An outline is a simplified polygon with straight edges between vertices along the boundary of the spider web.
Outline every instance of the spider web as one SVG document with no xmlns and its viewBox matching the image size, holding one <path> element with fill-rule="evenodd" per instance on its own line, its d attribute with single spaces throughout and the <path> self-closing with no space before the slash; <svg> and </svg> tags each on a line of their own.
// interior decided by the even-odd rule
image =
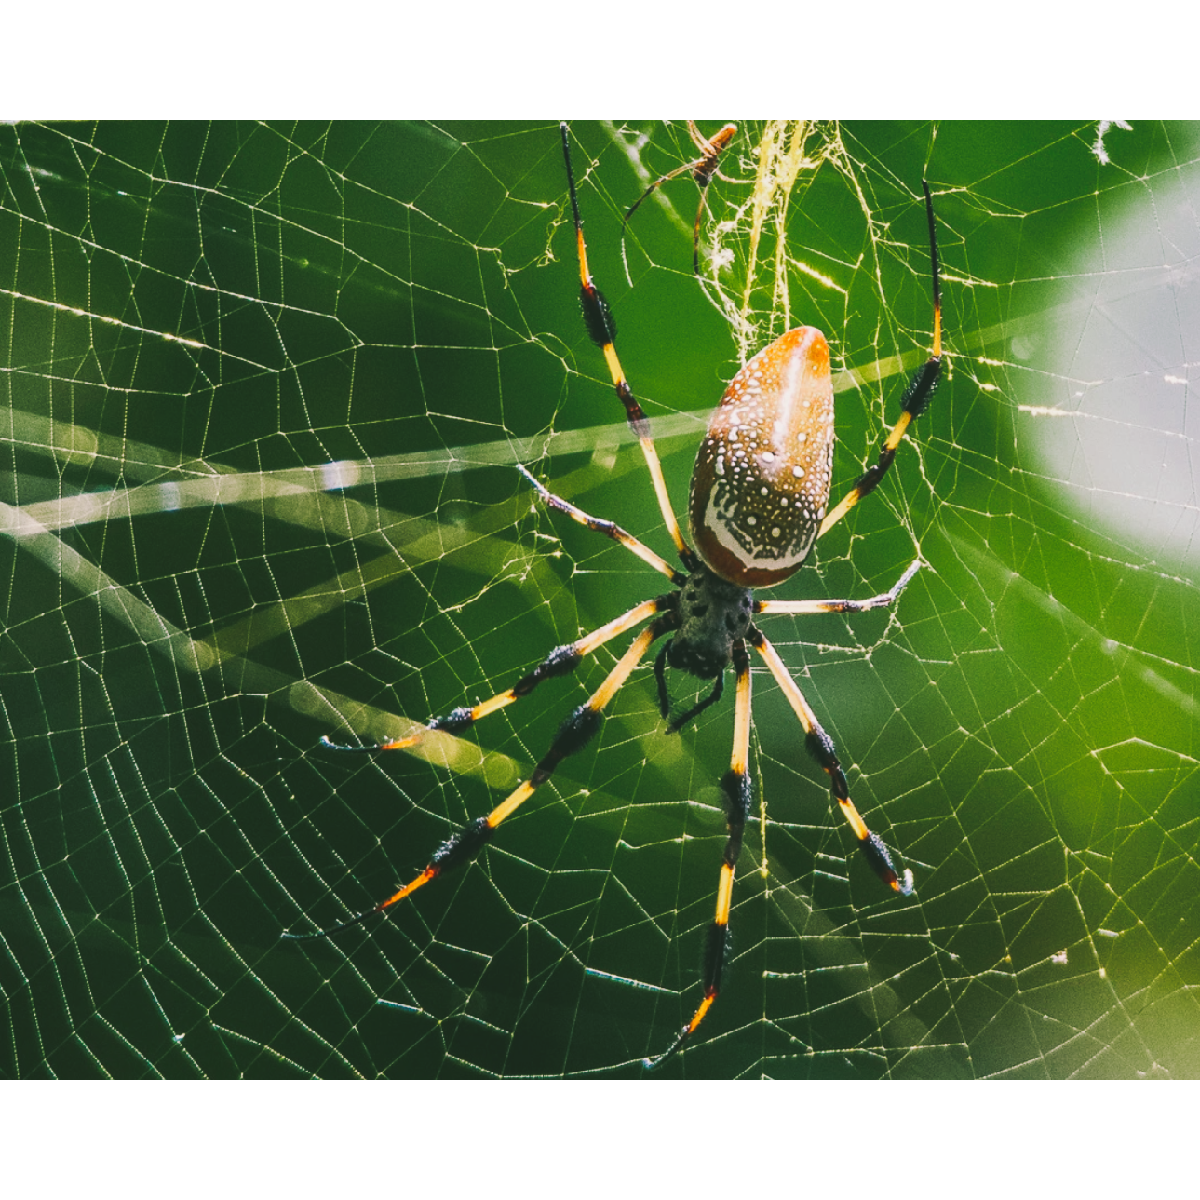
<svg viewBox="0 0 1200 1200">
<path fill-rule="evenodd" d="M 514 468 L 522 462 L 559 494 L 668 552 L 661 516 L 599 356 L 583 330 L 558 133 L 554 125 L 119 124 L 5 127 L 0 133 L 5 484 L 0 697 L 9 784 L 0 807 L 0 990 L 9 1018 L 0 1071 L 14 1077 L 636 1075 L 693 1011 L 725 832 L 717 781 L 728 766 L 733 724 L 728 698 L 676 738 L 665 735 L 646 666 L 620 692 L 593 746 L 566 762 L 475 862 L 391 911 L 326 941 L 279 941 L 368 909 L 422 868 L 436 844 L 516 786 L 629 639 L 459 737 L 432 736 L 417 754 L 343 755 L 319 747 L 320 735 L 376 740 L 504 689 L 548 652 L 664 589 L 660 578 L 619 547 L 540 507 Z M 690 274 L 695 185 L 680 178 L 639 209 L 622 248 L 621 214 L 652 179 L 694 154 L 683 123 L 573 127 L 592 268 L 613 305 L 623 363 L 652 420 L 677 512 L 705 417 L 740 361 L 791 324 L 816 323 L 830 334 L 838 402 L 835 496 L 873 460 L 907 374 L 928 354 L 931 319 L 921 177 L 930 179 L 937 208 L 949 359 L 941 388 L 883 485 L 817 546 L 812 563 L 774 595 L 867 597 L 887 589 L 916 556 L 926 563 L 892 611 L 762 621 L 838 747 L 858 808 L 917 880 L 913 898 L 891 896 L 860 860 L 782 694 L 756 664 L 752 754 L 756 799 L 734 890 L 733 958 L 719 1002 L 669 1074 L 843 1078 L 1197 1075 L 1197 597 L 1195 347 L 1200 177 L 1194 126 L 1081 124 L 742 127 L 710 191 L 703 280 Z M 677 704 L 698 685 L 672 677 Z"/>
</svg>

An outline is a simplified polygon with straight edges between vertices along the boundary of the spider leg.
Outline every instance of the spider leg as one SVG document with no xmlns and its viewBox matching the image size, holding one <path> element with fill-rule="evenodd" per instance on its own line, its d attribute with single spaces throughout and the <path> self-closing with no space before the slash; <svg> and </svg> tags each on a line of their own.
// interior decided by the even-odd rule
<svg viewBox="0 0 1200 1200">
<path fill-rule="evenodd" d="M 572 643 L 557 647 L 536 667 L 506 690 L 474 706 L 456 708 L 446 716 L 434 718 L 422 726 L 415 724 L 407 734 L 384 742 L 358 745 L 338 743 L 325 736 L 320 739 L 323 746 L 342 752 L 371 753 L 412 748 L 422 742 L 430 732 L 461 734 L 477 721 L 529 694 L 538 685 L 547 679 L 570 674 L 586 655 L 645 619 L 668 609 L 669 595 L 643 602 L 623 615 Z"/>
<path fill-rule="evenodd" d="M 905 870 L 902 880 L 898 875 L 883 841 L 868 829 L 849 796 L 848 785 L 831 739 L 823 729 L 776 650 L 757 628 L 753 627 L 748 638 L 762 656 L 793 708 L 804 730 L 808 752 L 829 776 L 831 790 L 859 843 L 859 847 L 879 878 L 900 895 L 910 895 L 913 889 L 912 870 Z"/>
<path fill-rule="evenodd" d="M 839 600 L 768 600 L 755 601 L 754 610 L 756 614 L 789 614 L 793 615 L 827 613 L 856 613 L 890 605 L 895 602 L 921 566 L 921 559 L 916 559 L 889 591 L 864 600 L 843 599 Z"/>
<path fill-rule="evenodd" d="M 680 587 L 687 578 L 636 538 L 614 522 L 592 516 L 549 491 L 523 466 L 518 463 L 518 469 L 537 490 L 544 503 L 566 513 L 578 523 L 593 531 L 602 533 L 624 546 L 655 569 L 664 574 Z"/>
<path fill-rule="evenodd" d="M 715 917 L 707 932 L 703 973 L 704 994 L 694 1014 L 668 1049 L 656 1057 L 642 1060 L 645 1069 L 654 1069 L 675 1055 L 700 1024 L 718 997 L 729 948 L 729 921 L 736 863 L 741 849 L 745 824 L 749 813 L 752 789 L 748 771 L 748 761 L 751 696 L 749 661 L 744 642 L 739 640 L 733 647 L 733 662 L 736 680 L 735 723 L 731 767 L 720 782 L 725 801 L 728 835 L 720 870 Z"/>
<path fill-rule="evenodd" d="M 699 560 L 685 542 L 671 506 L 661 466 L 654 443 L 649 422 L 628 383 L 614 346 L 616 331 L 615 323 L 606 300 L 594 283 L 587 266 L 587 252 L 570 154 L 568 128 L 564 121 L 560 127 L 574 223 L 581 284 L 580 300 L 586 327 L 592 340 L 603 352 L 615 391 L 625 407 L 628 424 L 639 441 L 667 529 L 682 560 L 690 571 Z"/>
<path fill-rule="evenodd" d="M 901 400 L 901 415 L 883 445 L 878 461 L 865 472 L 846 496 L 823 520 L 817 535 L 821 537 L 864 497 L 874 490 L 891 465 L 898 447 L 905 436 L 912 421 L 921 415 L 937 386 L 941 368 L 941 304 L 939 278 L 939 263 L 933 207 L 928 182 L 923 182 L 930 241 L 932 287 L 934 315 L 932 352 L 926 362 L 914 373 Z"/>
<path fill-rule="evenodd" d="M 550 748 L 527 779 L 487 815 L 469 822 L 436 849 L 423 871 L 407 884 L 371 909 L 335 926 L 309 933 L 283 933 L 283 938 L 300 939 L 328 936 L 386 910 L 437 877 L 472 860 L 492 838 L 498 826 L 548 780 L 563 759 L 582 750 L 599 729 L 602 712 L 656 639 L 671 628 L 670 617 L 661 617 L 642 631 L 589 700 L 575 710 L 561 725 Z"/>
</svg>

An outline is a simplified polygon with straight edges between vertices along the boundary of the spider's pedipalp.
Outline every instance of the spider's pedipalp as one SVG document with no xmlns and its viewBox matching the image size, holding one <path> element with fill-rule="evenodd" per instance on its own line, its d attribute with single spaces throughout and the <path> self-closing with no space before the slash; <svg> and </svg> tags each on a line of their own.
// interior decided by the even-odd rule
<svg viewBox="0 0 1200 1200">
<path fill-rule="evenodd" d="M 724 683 L 724 668 L 716 674 L 713 687 L 707 697 L 683 713 L 671 719 L 670 714 L 671 703 L 666 680 L 666 668 L 669 663 L 669 653 L 673 643 L 666 643 L 661 649 L 655 660 L 654 668 L 658 692 L 660 714 L 664 720 L 669 720 L 666 732 L 670 734 L 678 733 L 684 726 L 706 709 L 719 701 L 723 693 Z"/>
</svg>

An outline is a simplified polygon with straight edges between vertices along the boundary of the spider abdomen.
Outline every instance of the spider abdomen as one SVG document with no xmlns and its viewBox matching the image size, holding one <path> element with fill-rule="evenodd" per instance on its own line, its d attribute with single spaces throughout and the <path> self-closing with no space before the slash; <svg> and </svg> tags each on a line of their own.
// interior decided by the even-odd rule
<svg viewBox="0 0 1200 1200">
<path fill-rule="evenodd" d="M 692 535 L 702 559 L 721 577 L 741 587 L 761 587 L 780 582 L 795 572 L 806 558 L 828 507 L 833 441 L 833 398 L 828 345 L 822 332 L 809 326 L 789 331 L 749 361 L 732 380 L 710 422 L 696 459 L 689 504 Z"/>
</svg>

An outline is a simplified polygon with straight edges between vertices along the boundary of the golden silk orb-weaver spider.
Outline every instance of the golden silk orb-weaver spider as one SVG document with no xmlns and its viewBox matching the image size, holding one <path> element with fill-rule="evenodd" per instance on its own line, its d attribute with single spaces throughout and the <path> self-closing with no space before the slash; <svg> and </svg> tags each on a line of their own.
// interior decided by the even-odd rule
<svg viewBox="0 0 1200 1200">
<path fill-rule="evenodd" d="M 730 920 L 735 869 L 750 808 L 752 787 L 748 764 L 751 705 L 750 650 L 759 654 L 799 719 L 807 751 L 829 777 L 830 789 L 872 870 L 887 887 L 904 896 L 913 891 L 912 872 L 898 873 L 883 841 L 868 828 L 853 803 L 832 741 L 754 617 L 773 614 L 855 613 L 893 604 L 921 565 L 915 560 L 889 591 L 865 600 L 758 600 L 752 589 L 779 583 L 798 571 L 814 543 L 880 482 L 913 420 L 921 414 L 936 387 L 941 369 L 941 314 L 937 244 L 931 194 L 923 183 L 930 244 L 933 309 L 933 353 L 912 377 L 879 457 L 832 511 L 828 511 L 833 443 L 833 396 L 827 339 L 814 327 L 795 327 L 749 360 L 728 385 L 697 454 L 689 498 L 689 523 L 694 549 L 685 541 L 669 500 L 649 422 L 629 385 L 615 350 L 615 322 L 590 273 L 566 127 L 561 131 L 581 283 L 580 299 L 588 334 L 602 352 L 631 428 L 639 442 L 662 514 L 683 567 L 680 571 L 615 523 L 591 516 L 548 490 L 523 467 L 518 468 L 547 505 L 620 543 L 669 579 L 675 589 L 640 604 L 597 630 L 558 648 L 508 689 L 472 707 L 460 707 L 403 737 L 377 745 L 324 744 L 339 750 L 372 752 L 412 747 L 431 731 L 459 734 L 482 718 L 520 699 L 548 679 L 568 674 L 588 655 L 621 634 L 646 623 L 592 696 L 567 717 L 530 776 L 489 813 L 469 822 L 435 849 L 424 869 L 395 893 L 345 923 L 311 933 L 285 933 L 290 938 L 325 937 L 385 911 L 442 875 L 474 859 L 504 821 L 550 778 L 563 759 L 582 750 L 597 733 L 604 710 L 655 642 L 666 637 L 653 662 L 660 709 L 673 734 L 722 697 L 726 669 L 732 666 L 735 682 L 734 736 L 730 768 L 720 781 L 728 834 L 719 871 L 715 917 L 707 931 L 700 1003 L 669 1047 L 643 1064 L 654 1068 L 682 1049 L 717 1000 L 730 947 Z M 672 717 L 667 668 L 679 669 L 713 685 L 706 697 Z"/>
</svg>

